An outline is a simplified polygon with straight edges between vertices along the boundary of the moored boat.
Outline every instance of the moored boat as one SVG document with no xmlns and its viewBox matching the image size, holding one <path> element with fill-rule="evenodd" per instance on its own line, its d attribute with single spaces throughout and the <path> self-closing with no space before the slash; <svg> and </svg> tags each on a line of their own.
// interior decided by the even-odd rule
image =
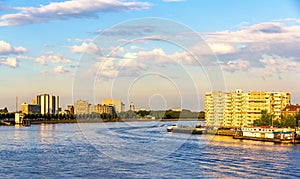
<svg viewBox="0 0 300 179">
<path fill-rule="evenodd" d="M 173 126 L 168 126 L 167 129 L 168 132 L 172 132 L 173 129 L 178 127 L 177 126 L 176 124 L 171 125 Z"/>
<path fill-rule="evenodd" d="M 204 128 L 198 125 L 196 126 L 178 126 L 174 124 L 171 126 L 167 127 L 167 131 L 170 132 L 182 133 L 197 134 L 202 134 L 206 133 L 207 130 Z"/>
<path fill-rule="evenodd" d="M 235 139 L 250 140 L 264 141 L 278 143 L 294 143 L 295 141 L 295 133 L 294 129 L 286 128 L 272 128 L 268 126 L 263 126 L 259 127 L 244 127 L 240 129 L 242 130 L 232 137 Z"/>
</svg>

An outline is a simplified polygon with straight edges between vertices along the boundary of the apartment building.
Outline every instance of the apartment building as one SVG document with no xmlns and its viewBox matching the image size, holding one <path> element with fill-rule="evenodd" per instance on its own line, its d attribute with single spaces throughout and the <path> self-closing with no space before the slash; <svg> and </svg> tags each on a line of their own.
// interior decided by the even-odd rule
<svg viewBox="0 0 300 179">
<path fill-rule="evenodd" d="M 285 108 L 288 105 L 290 105 L 290 92 L 254 92 L 256 91 L 248 92 L 244 92 L 239 89 L 234 92 L 210 92 L 205 94 L 205 109 L 206 125 L 211 126 L 251 126 L 254 120 L 260 118 L 261 112 L 262 110 L 266 110 L 274 116 L 274 119 L 279 119 L 281 115 L 281 110 Z"/>
</svg>

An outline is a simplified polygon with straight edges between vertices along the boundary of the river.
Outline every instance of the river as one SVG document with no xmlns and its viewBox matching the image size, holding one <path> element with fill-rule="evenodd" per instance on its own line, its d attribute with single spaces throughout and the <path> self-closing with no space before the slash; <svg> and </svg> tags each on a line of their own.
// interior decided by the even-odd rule
<svg viewBox="0 0 300 179">
<path fill-rule="evenodd" d="M 300 178 L 300 145 L 275 144 L 267 142 L 235 140 L 231 137 L 207 135 L 194 135 L 166 132 L 166 127 L 174 122 L 153 122 L 94 123 L 31 125 L 30 127 L 0 126 L 1 137 L 0 144 L 0 178 L 259 178 Z M 195 125 L 196 121 L 181 121 L 180 124 L 187 125 Z"/>
</svg>

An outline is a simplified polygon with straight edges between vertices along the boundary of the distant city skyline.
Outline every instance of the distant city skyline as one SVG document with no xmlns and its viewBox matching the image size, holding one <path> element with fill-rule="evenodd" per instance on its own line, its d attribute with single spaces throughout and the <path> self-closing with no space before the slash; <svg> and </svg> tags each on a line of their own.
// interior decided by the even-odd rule
<svg viewBox="0 0 300 179">
<path fill-rule="evenodd" d="M 245 91 L 290 91 L 292 104 L 300 103 L 300 83 L 298 79 L 300 75 L 300 1 L 293 0 L 283 1 L 279 0 L 261 1 L 257 0 L 247 1 L 240 1 L 230 0 L 226 1 L 168 0 L 143 1 L 99 0 L 64 0 L 52 1 L 48 0 L 26 1 L 11 0 L 0 2 L 0 69 L 1 73 L 0 108 L 6 107 L 11 111 L 15 111 L 15 101 L 18 96 L 19 105 L 24 102 L 30 103 L 36 95 L 46 93 L 60 96 L 60 106 L 64 108 L 78 99 L 84 99 L 96 104 L 105 98 L 117 98 L 123 100 L 128 111 L 130 102 L 134 102 L 136 109 L 186 108 L 195 111 L 204 110 L 204 97 L 206 92 L 219 90 L 224 91 L 234 91 L 239 88 Z M 182 48 L 187 33 L 172 27 L 180 27 L 180 23 L 183 28 L 189 29 L 204 40 L 199 46 L 196 41 L 190 43 L 187 49 Z M 209 51 L 209 57 L 214 57 L 215 63 L 209 58 L 201 59 L 196 66 L 192 58 L 200 54 L 205 55 Z M 132 21 L 148 17 L 158 18 L 156 20 Z M 156 23 L 165 22 L 170 23 L 164 28 L 163 23 L 155 27 Z M 205 50 L 201 48 L 204 43 L 210 48 Z M 211 68 L 213 65 L 218 66 L 221 71 Z M 87 69 L 88 65 L 94 65 L 95 68 Z M 116 46 L 113 42 L 120 42 L 121 46 Z M 91 64 L 84 63 L 87 58 Z M 219 86 L 211 85 L 220 82 Z"/>
</svg>

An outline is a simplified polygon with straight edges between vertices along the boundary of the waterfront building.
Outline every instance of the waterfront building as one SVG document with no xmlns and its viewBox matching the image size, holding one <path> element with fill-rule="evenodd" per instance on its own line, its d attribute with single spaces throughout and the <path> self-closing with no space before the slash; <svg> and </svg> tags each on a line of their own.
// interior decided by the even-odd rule
<svg viewBox="0 0 300 179">
<path fill-rule="evenodd" d="M 67 108 L 70 113 L 70 114 L 74 114 L 74 106 L 72 105 L 68 105 Z"/>
<path fill-rule="evenodd" d="M 219 126 L 223 123 L 223 119 L 227 114 L 226 112 L 230 110 L 225 111 L 226 102 L 228 101 L 232 102 L 231 101 L 230 99 L 227 99 L 227 93 L 225 92 L 212 92 L 210 93 L 206 93 L 205 96 L 205 111 L 206 125 L 213 126 Z M 232 116 L 227 116 L 228 118 Z"/>
<path fill-rule="evenodd" d="M 103 113 L 110 114 L 114 114 L 115 112 L 114 107 L 112 106 L 98 104 L 97 106 L 98 110 L 99 115 L 100 114 L 105 114 Z"/>
<path fill-rule="evenodd" d="M 211 126 L 251 126 L 254 120 L 260 118 L 262 109 L 270 113 L 275 117 L 272 119 L 280 119 L 281 111 L 288 105 L 290 105 L 290 92 L 244 92 L 238 89 L 234 92 L 212 92 L 206 93 L 205 98 L 205 109 L 206 125 Z"/>
<path fill-rule="evenodd" d="M 37 96 L 37 104 L 41 106 L 41 114 L 58 114 L 59 110 L 59 96 L 54 96 L 47 94 L 42 94 Z"/>
<path fill-rule="evenodd" d="M 293 115 L 297 114 L 300 110 L 300 105 L 298 104 L 294 105 L 289 105 L 284 108 L 281 112 L 282 115 L 284 116 Z"/>
<path fill-rule="evenodd" d="M 89 114 L 95 113 L 99 113 L 98 110 L 98 106 L 96 105 L 89 104 Z"/>
<path fill-rule="evenodd" d="M 133 102 L 131 102 L 130 105 L 130 111 L 135 111 L 135 106 Z"/>
<path fill-rule="evenodd" d="M 116 112 L 118 113 L 122 112 L 125 112 L 125 106 L 122 102 L 121 99 L 116 99 L 109 98 L 105 99 L 102 99 L 102 105 L 113 106 Z"/>
<path fill-rule="evenodd" d="M 15 124 L 22 124 L 23 122 L 23 114 L 16 112 L 15 115 Z"/>
<path fill-rule="evenodd" d="M 78 100 L 74 102 L 74 114 L 89 114 L 89 105 L 87 100 Z"/>
<path fill-rule="evenodd" d="M 121 103 L 121 112 L 125 112 L 126 110 L 125 105 L 122 101 Z"/>
<path fill-rule="evenodd" d="M 41 106 L 37 104 L 32 104 L 22 103 L 21 106 L 22 114 L 40 114 L 41 112 Z"/>
</svg>

